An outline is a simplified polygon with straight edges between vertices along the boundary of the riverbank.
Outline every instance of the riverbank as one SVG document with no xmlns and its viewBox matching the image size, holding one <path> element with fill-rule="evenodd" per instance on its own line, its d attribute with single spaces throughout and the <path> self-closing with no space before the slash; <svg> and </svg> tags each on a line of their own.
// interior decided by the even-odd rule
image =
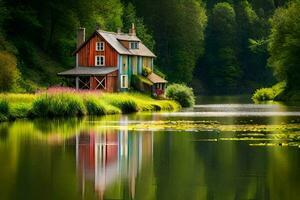
<svg viewBox="0 0 300 200">
<path fill-rule="evenodd" d="M 46 92 L 35 94 L 0 94 L 0 121 L 11 121 L 20 118 L 30 118 L 63 117 L 69 117 L 91 115 L 102 116 L 100 115 L 122 114 L 138 112 L 173 111 L 178 111 L 181 107 L 177 102 L 170 100 L 157 100 L 145 95 L 138 93 L 116 93 L 112 94 L 110 93 L 88 92 L 64 91 L 54 91 L 50 92 Z"/>
<path fill-rule="evenodd" d="M 295 102 L 300 101 L 300 90 L 290 89 L 288 89 L 285 82 L 280 82 L 269 88 L 263 88 L 256 90 L 252 97 L 252 100 L 255 102 L 274 101 L 293 102 Z"/>
</svg>

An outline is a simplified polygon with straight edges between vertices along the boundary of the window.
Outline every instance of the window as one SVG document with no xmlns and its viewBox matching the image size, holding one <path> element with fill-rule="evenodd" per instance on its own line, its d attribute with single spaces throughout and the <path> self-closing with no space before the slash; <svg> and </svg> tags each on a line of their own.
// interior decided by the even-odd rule
<svg viewBox="0 0 300 200">
<path fill-rule="evenodd" d="M 105 64 L 105 57 L 103 56 L 95 56 L 95 65 L 98 66 L 104 66 Z"/>
<path fill-rule="evenodd" d="M 102 42 L 96 42 L 96 51 L 104 51 L 104 44 L 106 43 Z"/>
<path fill-rule="evenodd" d="M 139 47 L 139 46 L 138 42 L 130 42 L 130 49 L 138 49 Z"/>
<path fill-rule="evenodd" d="M 126 75 L 121 75 L 121 88 L 128 88 L 128 76 Z"/>
</svg>

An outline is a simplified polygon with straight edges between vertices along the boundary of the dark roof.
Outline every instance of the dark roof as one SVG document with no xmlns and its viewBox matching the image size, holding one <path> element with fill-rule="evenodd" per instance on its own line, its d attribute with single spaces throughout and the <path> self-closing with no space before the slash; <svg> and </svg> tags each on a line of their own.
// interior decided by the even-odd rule
<svg viewBox="0 0 300 200">
<path fill-rule="evenodd" d="M 119 54 L 126 55 L 146 56 L 147 57 L 156 57 L 154 53 L 147 48 L 140 40 L 137 36 L 131 36 L 127 34 L 121 33 L 120 34 L 112 32 L 109 32 L 101 30 L 96 30 L 92 36 L 79 46 L 73 54 L 77 53 L 92 37 L 96 34 L 100 35 L 105 41 L 109 43 L 111 47 L 115 49 Z M 120 40 L 125 41 L 139 41 L 139 49 L 128 49 L 121 44 Z"/>
<path fill-rule="evenodd" d="M 148 75 L 147 78 L 148 79 L 153 83 L 167 83 L 167 81 L 156 74 L 154 73 L 152 73 Z"/>
<path fill-rule="evenodd" d="M 63 76 L 78 76 L 78 75 L 82 76 L 99 75 L 104 75 L 109 74 L 117 70 L 117 67 L 75 67 L 75 68 L 62 72 L 58 73 L 58 75 Z"/>
</svg>

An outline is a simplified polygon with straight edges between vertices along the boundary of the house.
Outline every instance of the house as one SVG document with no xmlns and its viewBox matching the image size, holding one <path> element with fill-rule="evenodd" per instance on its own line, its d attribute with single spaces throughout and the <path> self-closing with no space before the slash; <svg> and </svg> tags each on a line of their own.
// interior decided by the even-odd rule
<svg viewBox="0 0 300 200">
<path fill-rule="evenodd" d="M 85 36 L 85 28 L 79 28 L 77 35 L 77 48 L 74 53 L 76 56 L 76 64 L 75 68 L 59 73 L 58 75 L 74 79 L 76 83 L 76 89 L 82 89 L 99 90 L 107 92 L 127 91 L 132 85 L 132 78 L 134 75 L 138 76 L 142 76 L 144 67 L 150 69 L 151 73 L 147 75 L 146 79 L 150 81 L 150 89 L 152 93 L 164 90 L 167 81 L 162 78 L 153 72 L 153 61 L 156 56 L 148 49 L 136 35 L 136 31 L 133 23 L 128 34 L 122 33 L 119 29 L 117 33 L 104 31 L 97 29 L 86 41 Z"/>
</svg>

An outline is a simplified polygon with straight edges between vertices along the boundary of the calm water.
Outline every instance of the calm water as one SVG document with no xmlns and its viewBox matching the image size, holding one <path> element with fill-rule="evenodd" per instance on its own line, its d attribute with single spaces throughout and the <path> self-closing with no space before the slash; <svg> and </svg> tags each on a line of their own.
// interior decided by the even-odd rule
<svg viewBox="0 0 300 200">
<path fill-rule="evenodd" d="M 216 97 L 214 98 L 201 98 L 195 108 L 176 113 L 168 113 L 142 114 L 123 116 L 111 116 L 98 118 L 22 121 L 0 124 L 0 199 L 58 200 L 63 199 L 102 199 L 175 200 L 214 199 L 227 200 L 256 199 L 287 200 L 300 199 L 300 148 L 297 146 L 300 138 L 300 107 L 293 105 L 289 106 L 279 105 L 254 105 L 245 98 L 232 98 Z M 277 128 L 271 131 L 263 131 L 256 129 L 247 131 L 253 126 L 293 126 L 288 130 Z M 204 123 L 197 129 L 189 129 L 182 131 L 185 122 L 194 123 Z M 151 128 L 154 123 L 159 123 L 164 125 Z M 246 130 L 233 130 L 241 126 Z M 214 123 L 215 127 L 211 128 L 210 123 Z M 164 127 L 165 122 L 170 126 Z M 289 143 L 293 146 L 282 145 Z"/>
</svg>

